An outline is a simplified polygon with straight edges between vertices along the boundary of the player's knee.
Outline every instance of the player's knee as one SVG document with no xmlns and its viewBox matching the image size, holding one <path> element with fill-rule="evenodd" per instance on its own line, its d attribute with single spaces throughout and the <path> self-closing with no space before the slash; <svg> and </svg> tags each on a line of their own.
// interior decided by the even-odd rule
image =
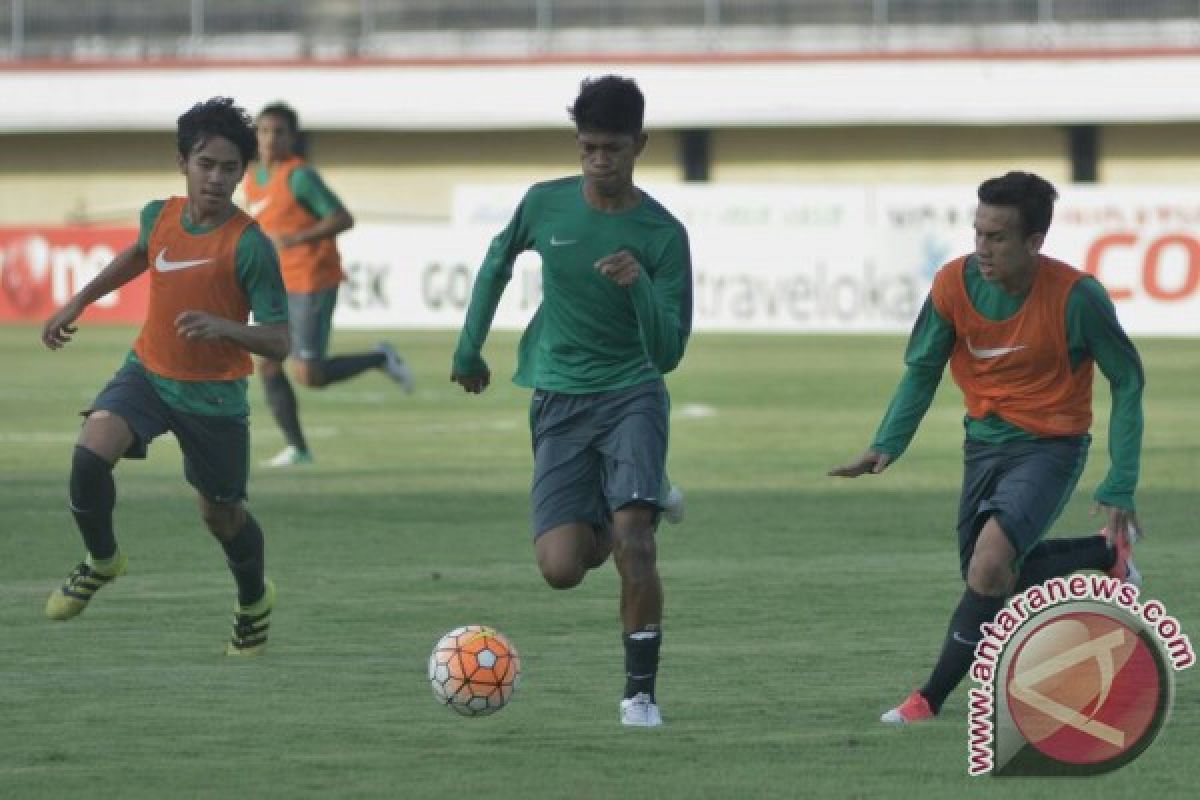
<svg viewBox="0 0 1200 800">
<path fill-rule="evenodd" d="M 621 574 L 634 579 L 652 574 L 655 568 L 656 552 L 653 527 L 640 528 L 614 532 L 613 557 Z"/>
<path fill-rule="evenodd" d="M 1002 558 L 989 554 L 977 553 L 971 560 L 967 574 L 967 585 L 977 592 L 989 596 L 997 596 L 1009 593 L 1015 582 L 1015 576 L 1011 563 Z"/>
<path fill-rule="evenodd" d="M 282 362 L 269 359 L 261 359 L 259 362 L 259 371 L 263 380 L 268 382 L 277 379 L 284 374 Z"/>
<path fill-rule="evenodd" d="M 309 388 L 320 389 L 327 385 L 323 368 L 320 362 L 297 362 L 293 369 L 293 375 L 297 383 Z"/>
<path fill-rule="evenodd" d="M 582 564 L 563 560 L 548 561 L 544 560 L 539 562 L 539 567 L 546 583 L 552 588 L 560 590 L 571 589 L 582 583 L 586 570 Z"/>
<path fill-rule="evenodd" d="M 245 515 L 244 508 L 241 503 L 215 503 L 201 496 L 200 501 L 200 508 L 201 516 L 208 530 L 215 536 L 223 541 L 231 538 L 236 535 L 245 522 Z"/>
</svg>

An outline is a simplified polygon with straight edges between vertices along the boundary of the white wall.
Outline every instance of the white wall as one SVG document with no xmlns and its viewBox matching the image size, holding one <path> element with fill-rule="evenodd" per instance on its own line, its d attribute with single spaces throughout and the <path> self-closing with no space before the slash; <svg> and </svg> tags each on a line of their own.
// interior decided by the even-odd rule
<svg viewBox="0 0 1200 800">
<path fill-rule="evenodd" d="M 1178 121 L 1200 119 L 1194 86 L 1200 85 L 1200 54 L 1124 55 L 1116 54 L 1087 56 L 883 56 L 609 60 L 371 63 L 236 65 L 183 64 L 163 67 L 58 66 L 43 68 L 18 66 L 0 69 L 0 95 L 6 99 L 0 132 L 86 130 L 169 130 L 185 102 L 214 95 L 232 95 L 252 109 L 281 97 L 302 98 L 307 125 L 314 129 L 397 130 L 491 130 L 560 127 L 564 105 L 575 95 L 581 77 L 613 72 L 636 77 L 649 99 L 647 123 L 652 128 L 803 125 L 961 124 L 970 125 Z"/>
</svg>

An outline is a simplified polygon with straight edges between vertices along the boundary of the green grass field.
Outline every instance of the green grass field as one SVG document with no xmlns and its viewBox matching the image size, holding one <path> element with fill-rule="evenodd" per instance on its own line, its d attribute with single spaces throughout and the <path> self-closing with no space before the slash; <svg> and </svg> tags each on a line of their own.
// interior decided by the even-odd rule
<svg viewBox="0 0 1200 800">
<path fill-rule="evenodd" d="M 901 370 L 902 337 L 696 336 L 680 371 L 669 379 L 675 408 L 670 470 L 688 496 L 688 520 L 660 532 L 660 565 L 668 598 L 659 696 L 668 725 L 656 731 L 623 730 L 616 721 L 623 671 L 613 569 L 607 565 L 574 591 L 553 593 L 537 574 L 527 529 L 528 447 L 525 392 L 509 385 L 515 336 L 496 334 L 487 351 L 498 382 L 482 397 L 468 397 L 448 381 L 450 333 L 392 333 L 418 371 L 419 390 L 407 398 L 380 375 L 299 397 L 318 463 L 297 473 L 252 470 L 250 504 L 267 534 L 269 569 L 280 587 L 270 653 L 251 663 L 232 663 L 221 656 L 234 590 L 219 549 L 202 528 L 171 437 L 158 440 L 147 461 L 119 465 L 117 527 L 131 570 L 75 621 L 54 624 L 41 617 L 45 596 L 83 553 L 65 504 L 68 466 L 80 411 L 118 366 L 133 331 L 86 327 L 66 351 L 46 352 L 32 327 L 0 327 L 0 798 L 562 798 L 1193 797 L 1200 782 L 1200 687 L 1195 670 L 1179 674 L 1173 717 L 1153 748 L 1123 771 L 1092 780 L 1012 780 L 966 777 L 965 690 L 955 693 L 940 720 L 916 730 L 886 730 L 877 715 L 925 678 L 960 590 L 953 523 L 960 474 L 961 400 L 948 377 L 910 453 L 884 476 L 837 482 L 823 472 L 862 451 Z M 1200 545 L 1195 516 L 1200 463 L 1200 340 L 1139 341 L 1149 381 L 1140 508 L 1149 537 L 1139 554 L 1147 588 L 1200 644 Z M 492 717 L 466 720 L 435 704 L 424 675 L 430 647 L 444 630 L 467 623 L 490 623 L 510 635 L 524 659 L 523 683 L 511 707 Z M 1096 442 L 1082 486 L 1055 529 L 1059 536 L 1094 531 L 1089 495 L 1106 468 L 1107 388 L 1098 385 Z M 253 454 L 256 464 L 282 446 L 254 383 Z M 375 341 L 364 333 L 338 333 L 334 350 L 346 351 Z M 716 415 L 687 414 L 702 404 Z"/>
</svg>

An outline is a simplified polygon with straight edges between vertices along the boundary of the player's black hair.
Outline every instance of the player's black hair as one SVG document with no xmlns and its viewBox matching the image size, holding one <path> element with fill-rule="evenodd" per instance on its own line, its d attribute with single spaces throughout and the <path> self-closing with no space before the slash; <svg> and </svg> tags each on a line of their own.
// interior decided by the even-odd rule
<svg viewBox="0 0 1200 800">
<path fill-rule="evenodd" d="M 578 131 L 589 131 L 637 136 L 642 132 L 645 104 L 644 95 L 633 80 L 615 75 L 606 75 L 599 78 L 582 80 L 579 94 L 568 112 Z"/>
<path fill-rule="evenodd" d="M 1023 233 L 1027 237 L 1035 233 L 1046 234 L 1051 224 L 1054 203 L 1060 197 L 1054 186 L 1036 174 L 1011 170 L 1004 175 L 986 180 L 978 188 L 977 195 L 979 202 L 990 205 L 1014 207 L 1018 209 Z"/>
<path fill-rule="evenodd" d="M 273 116 L 284 121 L 288 126 L 292 134 L 299 134 L 299 124 L 297 112 L 287 104 L 282 102 L 274 102 L 263 107 L 258 114 L 258 119 L 267 116 Z"/>
<path fill-rule="evenodd" d="M 242 159 L 243 166 L 257 156 L 257 141 L 251 119 L 244 109 L 234 104 L 234 99 L 227 97 L 214 97 L 204 102 L 198 103 L 177 119 L 177 145 L 180 156 L 185 159 L 197 148 L 214 136 L 219 136 L 228 140 L 236 146 Z"/>
<path fill-rule="evenodd" d="M 293 136 L 292 151 L 295 155 L 307 157 L 309 146 L 307 133 L 300 130 L 299 125 L 298 114 L 292 107 L 281 101 L 278 101 L 265 106 L 259 111 L 257 119 L 267 116 L 273 116 L 283 121 L 288 127 Z"/>
</svg>

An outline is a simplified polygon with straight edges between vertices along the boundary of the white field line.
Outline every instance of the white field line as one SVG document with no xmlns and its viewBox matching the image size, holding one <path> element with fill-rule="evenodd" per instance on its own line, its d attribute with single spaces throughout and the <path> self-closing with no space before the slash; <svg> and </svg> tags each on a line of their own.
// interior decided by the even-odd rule
<svg viewBox="0 0 1200 800">
<path fill-rule="evenodd" d="M 402 420 L 388 423 L 389 429 L 421 433 L 466 433 L 484 431 L 510 431 L 523 426 L 525 421 L 512 419 L 498 419 L 463 422 L 405 424 Z M 78 429 L 60 431 L 0 431 L 0 444 L 51 445 L 71 444 L 78 439 Z M 360 434 L 375 436 L 374 428 L 363 428 L 332 426 L 315 426 L 305 430 L 306 437 L 316 439 L 329 439 L 341 436 Z M 703 404 L 689 403 L 673 409 L 672 417 L 678 420 L 713 418 L 718 412 L 715 407 Z M 265 431 L 256 431 L 256 437 L 282 438 L 280 433 L 272 426 Z"/>
</svg>

